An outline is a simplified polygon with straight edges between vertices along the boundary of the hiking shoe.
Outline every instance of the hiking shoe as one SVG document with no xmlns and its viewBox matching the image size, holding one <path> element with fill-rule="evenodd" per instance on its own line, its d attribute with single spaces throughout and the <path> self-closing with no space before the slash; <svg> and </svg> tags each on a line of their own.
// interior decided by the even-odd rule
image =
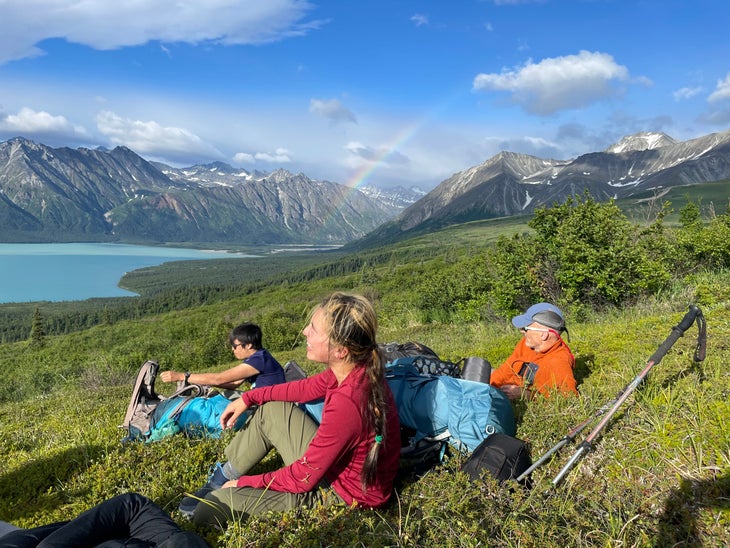
<svg viewBox="0 0 730 548">
<path fill-rule="evenodd" d="M 185 496 L 181 501 L 177 509 L 190 520 L 201 499 L 205 498 L 206 495 L 214 490 L 221 488 L 225 482 L 230 481 L 223 471 L 223 465 L 219 462 L 217 462 L 210 473 L 207 481 L 205 485 L 194 492 L 192 496 Z"/>
</svg>

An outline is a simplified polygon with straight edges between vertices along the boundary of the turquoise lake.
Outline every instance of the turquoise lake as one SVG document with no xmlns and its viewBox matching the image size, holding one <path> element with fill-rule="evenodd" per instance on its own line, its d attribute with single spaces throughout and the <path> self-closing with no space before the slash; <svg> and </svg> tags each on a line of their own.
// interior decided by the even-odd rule
<svg viewBox="0 0 730 548">
<path fill-rule="evenodd" d="M 158 265 L 169 261 L 253 257 L 246 254 L 176 248 L 169 248 L 116 244 L 83 243 L 79 244 L 0 244 L 0 303 L 36 301 L 68 301 L 99 297 L 131 296 L 135 294 L 117 287 L 118 282 L 125 273 L 139 268 Z"/>
</svg>

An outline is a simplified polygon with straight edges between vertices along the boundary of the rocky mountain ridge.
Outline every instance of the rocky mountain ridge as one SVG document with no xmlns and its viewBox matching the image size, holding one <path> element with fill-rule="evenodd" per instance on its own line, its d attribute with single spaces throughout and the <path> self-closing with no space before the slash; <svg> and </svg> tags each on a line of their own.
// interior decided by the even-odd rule
<svg viewBox="0 0 730 548">
<path fill-rule="evenodd" d="M 21 138 L 0 142 L 0 242 L 120 241 L 145 243 L 174 242 L 210 242 L 239 244 L 321 243 L 338 244 L 357 239 L 404 209 L 333 182 L 313 180 L 303 174 L 292 174 L 282 169 L 269 173 L 249 172 L 221 163 L 179 169 L 145 160 L 126 147 L 117 147 L 113 150 L 52 148 Z"/>
<path fill-rule="evenodd" d="M 675 186 L 730 179 L 730 130 L 680 142 L 662 133 L 640 133 L 625 137 L 602 152 L 592 152 L 571 160 L 544 159 L 524 154 L 502 152 L 481 164 L 457 173 L 441 183 L 426 196 L 405 210 L 395 219 L 386 223 L 365 238 L 365 242 L 375 242 L 386 239 L 391 240 L 409 232 L 421 232 L 461 222 L 473 220 L 527 214 L 539 207 L 563 202 L 570 196 L 582 196 L 586 190 L 596 200 L 620 199 Z"/>
<path fill-rule="evenodd" d="M 547 159 L 506 151 L 448 178 L 427 194 L 417 189 L 364 187 L 355 189 L 278 169 L 269 173 L 239 169 L 221 162 L 178 168 L 147 161 L 125 147 L 106 150 L 51 148 L 19 137 L 0 143 L 0 242 L 122 241 L 131 243 L 194 242 L 244 244 L 341 244 L 361 239 L 365 245 L 471 220 L 528 214 L 539 208 L 587 192 L 597 200 L 628 198 L 676 186 L 730 179 L 730 130 L 686 141 L 678 141 L 662 133 L 649 132 L 626 136 L 603 151 L 589 153 L 570 160 Z"/>
</svg>

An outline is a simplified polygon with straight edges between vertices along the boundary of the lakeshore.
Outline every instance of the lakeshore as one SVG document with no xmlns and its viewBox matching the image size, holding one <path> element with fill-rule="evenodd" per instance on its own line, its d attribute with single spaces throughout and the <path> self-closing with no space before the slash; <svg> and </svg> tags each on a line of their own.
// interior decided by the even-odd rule
<svg viewBox="0 0 730 548">
<path fill-rule="evenodd" d="M 135 296 L 136 294 L 118 287 L 119 280 L 125 273 L 141 268 L 154 266 L 173 261 L 257 257 L 246 253 L 221 250 L 182 248 L 103 243 L 23 244 L 4 244 L 0 245 L 0 303 L 10 303 L 44 301 L 71 301 L 99 297 Z"/>
</svg>

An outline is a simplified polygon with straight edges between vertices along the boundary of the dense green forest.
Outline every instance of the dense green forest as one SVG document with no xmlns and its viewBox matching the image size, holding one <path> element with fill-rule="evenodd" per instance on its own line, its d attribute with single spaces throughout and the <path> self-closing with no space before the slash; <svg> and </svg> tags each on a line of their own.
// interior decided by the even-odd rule
<svg viewBox="0 0 730 548">
<path fill-rule="evenodd" d="M 165 283 L 151 283 L 142 298 L 99 303 L 108 316 L 94 326 L 60 335 L 50 332 L 50 307 L 35 302 L 27 316 L 27 336 L 0 345 L 0 357 L 6 382 L 0 387 L 0 454 L 7 465 L 0 475 L 0 519 L 27 526 L 71 516 L 116 493 L 132 490 L 150 496 L 187 527 L 175 510 L 181 497 L 204 481 L 209 465 L 219 459 L 226 440 L 196 440 L 177 437 L 150 444 L 121 445 L 119 426 L 128 402 L 133 376 L 144 359 L 158 359 L 162 367 L 197 371 L 218 370 L 234 363 L 225 339 L 229 329 L 245 319 L 262 324 L 266 345 L 283 362 L 294 358 L 311 374 L 317 367 L 307 362 L 300 335 L 307 313 L 322 296 L 334 290 L 357 291 L 373 299 L 379 313 L 381 342 L 419 340 L 450 360 L 479 355 L 497 366 L 509 354 L 520 336 L 510 326 L 509 317 L 537 300 L 552 300 L 566 311 L 581 396 L 517 403 L 518 436 L 529 441 L 535 458 L 555 444 L 576 423 L 589 417 L 631 381 L 693 303 L 700 307 L 708 324 L 708 359 L 694 364 L 695 326 L 679 340 L 614 420 L 587 457 L 556 490 L 548 484 L 573 450 L 571 446 L 536 472 L 533 490 L 500 485 L 488 478 L 473 484 L 457 471 L 463 457 L 454 455 L 424 479 L 401 484 L 391 503 L 381 511 L 301 510 L 232 524 L 227 531 L 203 531 L 213 546 L 478 546 L 607 546 L 723 546 L 730 543 L 727 497 L 730 490 L 730 377 L 726 365 L 730 357 L 730 212 L 688 198 L 679 210 L 662 206 L 629 215 L 613 203 L 596 203 L 586 197 L 542 210 L 512 226 L 475 222 L 377 248 L 353 251 L 345 249 L 315 258 L 276 258 L 258 274 L 215 288 L 194 285 L 154 290 Z M 145 303 L 137 315 L 112 314 L 128 302 Z M 171 305 L 173 295 L 194 294 L 188 305 Z M 261 469 L 279 465 L 278 456 L 271 455 Z M 153 310 L 154 295 L 164 296 Z"/>
<path fill-rule="evenodd" d="M 458 255 L 483 247 L 485 239 L 492 240 L 504 231 L 494 229 L 495 221 L 485 221 L 467 229 L 447 230 L 433 236 L 416 238 L 397 246 L 358 251 L 333 250 L 314 253 L 293 252 L 258 256 L 254 259 L 212 259 L 201 261 L 177 261 L 133 271 L 124 275 L 120 281 L 120 287 L 138 293 L 140 297 L 100 298 L 74 302 L 53 302 L 0 304 L 0 331 L 3 343 L 28 339 L 31 319 L 37 308 L 41 308 L 48 334 L 65 334 L 101 324 L 109 324 L 124 319 L 133 319 L 225 300 L 248 294 L 270 285 L 292 284 L 355 273 L 374 267 L 430 260 L 444 255 L 445 242 L 453 237 L 458 243 Z M 526 229 L 526 224 L 510 219 L 504 230 L 510 234 L 519 228 Z"/>
<path fill-rule="evenodd" d="M 27 339 L 30 333 L 31 321 L 36 309 L 40 307 L 48 334 L 64 334 L 125 319 L 133 319 L 225 300 L 241 294 L 248 294 L 268 285 L 295 283 L 351 273 L 388 264 L 399 264 L 417 261 L 424 262 L 440 257 L 449 262 L 473 252 L 477 253 L 500 237 L 530 232 L 529 218 L 520 216 L 472 222 L 433 232 L 393 235 L 391 244 L 364 245 L 360 242 L 354 242 L 339 249 L 314 253 L 295 252 L 270 254 L 267 249 L 247 248 L 247 252 L 258 253 L 259 258 L 172 262 L 126 273 L 118 285 L 141 296 L 134 297 L 105 298 L 71 302 L 9 303 L 0 305 L 0 342 L 12 342 Z M 661 215 L 665 226 L 679 226 L 679 211 L 689 203 L 695 203 L 704 219 L 712 218 L 725 208 L 730 192 L 730 181 L 720 181 L 651 192 L 631 200 L 618 201 L 616 205 L 630 222 L 646 225 Z M 218 248 L 217 244 L 205 243 L 203 247 Z"/>
</svg>

